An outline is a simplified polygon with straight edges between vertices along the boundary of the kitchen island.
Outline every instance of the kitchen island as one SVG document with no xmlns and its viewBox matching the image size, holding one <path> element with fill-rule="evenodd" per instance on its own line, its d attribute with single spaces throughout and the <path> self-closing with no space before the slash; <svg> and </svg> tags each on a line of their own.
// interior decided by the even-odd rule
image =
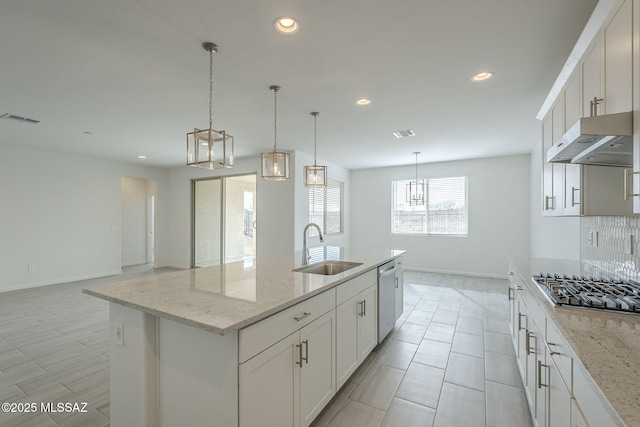
<svg viewBox="0 0 640 427">
<path fill-rule="evenodd" d="M 301 253 L 252 259 L 223 265 L 175 272 L 84 289 L 84 293 L 108 300 L 110 304 L 111 425 L 196 425 L 201 426 L 308 425 L 337 392 L 340 372 L 350 375 L 376 344 L 377 267 L 390 260 L 401 257 L 404 251 L 355 251 L 343 248 L 323 248 L 310 263 L 331 259 L 355 262 L 360 264 L 332 276 L 291 271 L 300 265 Z M 344 343 L 355 347 L 356 362 L 341 360 L 339 355 L 350 354 Z M 353 338 L 341 336 L 338 331 L 351 331 L 347 319 L 354 319 Z M 267 420 L 269 415 L 278 414 L 279 419 Z M 345 318 L 343 328 L 336 327 Z"/>
<path fill-rule="evenodd" d="M 514 258 L 509 261 L 510 287 L 509 295 L 511 330 L 519 366 L 527 394 L 532 414 L 538 425 L 566 425 L 579 426 L 583 425 L 612 426 L 640 426 L 640 314 L 605 311 L 601 309 L 552 305 L 530 277 L 544 273 L 554 273 L 571 276 L 588 277 L 593 268 L 584 262 L 547 259 Z"/>
</svg>

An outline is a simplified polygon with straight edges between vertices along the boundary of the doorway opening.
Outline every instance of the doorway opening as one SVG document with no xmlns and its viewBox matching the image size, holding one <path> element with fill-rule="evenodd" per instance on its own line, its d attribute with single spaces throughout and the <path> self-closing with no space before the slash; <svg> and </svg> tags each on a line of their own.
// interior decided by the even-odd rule
<svg viewBox="0 0 640 427">
<path fill-rule="evenodd" d="M 256 201 L 256 173 L 250 174 L 210 178 L 192 181 L 193 206 L 192 267 L 202 267 L 256 258 L 256 235 L 255 230 L 257 222 Z"/>
<path fill-rule="evenodd" d="M 157 183 L 153 180 L 122 176 L 121 181 L 121 258 L 122 267 L 127 267 L 146 264 L 153 264 L 155 260 L 155 240 L 154 236 L 155 220 L 155 196 L 157 192 Z"/>
</svg>

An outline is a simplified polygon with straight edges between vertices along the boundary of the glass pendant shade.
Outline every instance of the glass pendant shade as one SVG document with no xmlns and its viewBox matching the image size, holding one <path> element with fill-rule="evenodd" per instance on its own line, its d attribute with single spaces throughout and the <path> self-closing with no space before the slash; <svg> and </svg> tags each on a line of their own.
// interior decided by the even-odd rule
<svg viewBox="0 0 640 427">
<path fill-rule="evenodd" d="M 213 53 L 218 51 L 218 46 L 214 43 L 206 42 L 202 44 L 203 49 L 209 52 L 209 128 L 204 130 L 196 129 L 192 132 L 187 133 L 187 165 L 211 170 L 225 168 L 232 168 L 234 163 L 234 140 L 233 136 L 229 135 L 224 131 L 217 131 L 212 128 L 213 112 Z"/>
<path fill-rule="evenodd" d="M 262 179 L 273 181 L 282 181 L 290 179 L 290 153 L 271 151 L 273 152 L 261 153 L 261 161 Z"/>
<path fill-rule="evenodd" d="M 416 172 L 415 176 L 415 180 L 410 181 L 406 186 L 406 202 L 411 206 L 425 205 L 425 179 L 418 179 L 418 156 L 421 152 L 414 152 L 416 159 L 415 168 Z"/>
<path fill-rule="evenodd" d="M 290 153 L 280 152 L 277 151 L 277 94 L 281 87 L 273 85 L 269 89 L 274 92 L 274 143 L 273 150 L 270 152 L 261 153 L 261 175 L 262 179 L 270 181 L 284 181 L 290 179 Z"/>
<path fill-rule="evenodd" d="M 412 206 L 424 205 L 425 201 L 425 184 L 423 179 L 416 179 L 411 181 L 407 186 L 406 195 L 407 193 L 407 201 L 411 207 Z"/>
<path fill-rule="evenodd" d="M 320 166 L 315 165 L 311 166 L 304 166 L 304 186 L 310 188 L 322 188 L 327 186 L 327 166 Z"/>
<path fill-rule="evenodd" d="M 213 169 L 232 168 L 234 163 L 234 140 L 233 136 L 229 135 L 224 131 L 218 131 L 211 129 L 202 130 L 194 129 L 194 132 L 187 133 L 187 165 L 197 167 L 213 170 Z"/>
</svg>

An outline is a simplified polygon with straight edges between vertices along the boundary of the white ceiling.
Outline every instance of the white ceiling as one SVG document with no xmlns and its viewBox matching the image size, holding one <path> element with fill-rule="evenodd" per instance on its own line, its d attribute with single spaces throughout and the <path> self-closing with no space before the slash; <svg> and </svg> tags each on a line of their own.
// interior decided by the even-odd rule
<svg viewBox="0 0 640 427">
<path fill-rule="evenodd" d="M 414 163 L 413 151 L 421 151 L 420 163 L 530 152 L 540 133 L 535 116 L 595 6 L 597 0 L 392 0 L 0 0 L 0 116 L 5 112 L 42 121 L 35 126 L 0 119 L 0 142 L 163 167 L 177 167 L 186 164 L 186 132 L 208 127 L 208 54 L 200 45 L 209 40 L 221 48 L 214 56 L 214 129 L 225 130 L 235 137 L 236 157 L 254 155 L 273 147 L 273 93 L 267 88 L 275 83 L 283 88 L 278 96 L 278 148 L 313 153 L 313 119 L 309 112 L 318 111 L 318 158 L 352 169 Z M 284 15 L 296 17 L 301 27 L 295 35 L 283 36 L 273 29 L 274 18 Z M 495 77 L 483 83 L 471 83 L 470 76 L 488 69 Z M 417 136 L 399 140 L 391 132 L 412 128 Z M 373 102 L 364 108 L 354 105 L 357 98 L 369 97 Z M 138 154 L 148 155 L 148 160 L 137 160 Z"/>
</svg>

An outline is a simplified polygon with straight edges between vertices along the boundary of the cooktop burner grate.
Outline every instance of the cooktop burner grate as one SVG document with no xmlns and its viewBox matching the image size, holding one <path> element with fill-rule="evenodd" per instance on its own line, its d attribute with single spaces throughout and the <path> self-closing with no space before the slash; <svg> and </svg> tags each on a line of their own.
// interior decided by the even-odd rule
<svg viewBox="0 0 640 427">
<path fill-rule="evenodd" d="M 592 278 L 540 273 L 542 274 L 532 276 L 533 280 L 553 304 L 594 308 L 613 311 L 640 313 L 640 283 L 633 281 L 618 281 Z"/>
</svg>

